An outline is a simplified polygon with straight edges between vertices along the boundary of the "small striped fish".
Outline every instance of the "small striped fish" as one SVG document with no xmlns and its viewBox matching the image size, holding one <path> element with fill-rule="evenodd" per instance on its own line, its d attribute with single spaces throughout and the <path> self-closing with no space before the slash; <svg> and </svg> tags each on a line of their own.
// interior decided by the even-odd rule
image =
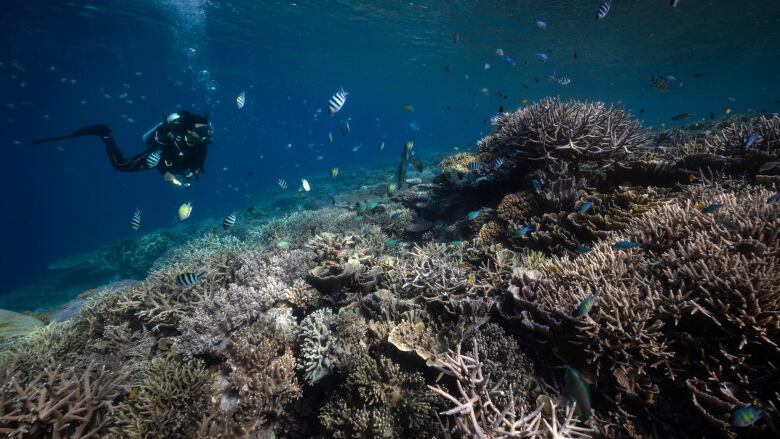
<svg viewBox="0 0 780 439">
<path fill-rule="evenodd" d="M 561 76 L 557 78 L 558 85 L 559 84 L 565 86 L 571 83 L 571 79 L 569 77 L 565 76 Z"/>
<path fill-rule="evenodd" d="M 238 96 L 236 99 L 236 104 L 238 109 L 242 109 L 244 107 L 246 99 L 245 91 L 242 91 Z"/>
<path fill-rule="evenodd" d="M 176 276 L 175 281 L 178 286 L 185 288 L 190 288 L 194 286 L 200 282 L 206 273 L 204 272 L 197 273 L 185 272 Z"/>
<path fill-rule="evenodd" d="M 141 211 L 140 209 L 136 209 L 130 221 L 130 225 L 133 232 L 137 231 L 140 227 L 141 223 Z"/>
<path fill-rule="evenodd" d="M 505 162 L 503 158 L 499 157 L 495 159 L 494 164 L 496 168 L 500 168 Z"/>
<path fill-rule="evenodd" d="M 596 20 L 600 20 L 605 18 L 609 12 L 612 4 L 612 0 L 604 0 L 600 5 L 597 10 L 596 15 Z"/>
<path fill-rule="evenodd" d="M 468 164 L 468 169 L 472 172 L 476 172 L 480 170 L 481 168 L 481 163 L 479 162 L 472 162 Z"/>
<path fill-rule="evenodd" d="M 340 110 L 346 102 L 346 98 L 349 93 L 344 91 L 343 87 L 331 97 L 328 104 L 328 109 L 330 114 L 334 114 Z"/>
<path fill-rule="evenodd" d="M 651 85 L 655 88 L 660 91 L 664 91 L 667 90 L 668 86 L 666 79 L 660 76 L 651 76 L 649 81 Z"/>
<path fill-rule="evenodd" d="M 233 211 L 233 212 L 223 219 L 222 226 L 224 230 L 228 230 L 228 229 L 232 228 L 236 221 L 237 217 L 237 211 Z"/>
<path fill-rule="evenodd" d="M 152 168 L 156 167 L 160 160 L 161 156 L 161 152 L 160 150 L 156 150 L 147 156 L 146 160 L 146 164 L 148 168 Z"/>
<path fill-rule="evenodd" d="M 285 179 L 281 178 L 277 180 L 277 184 L 283 189 L 287 189 L 288 185 Z"/>
</svg>

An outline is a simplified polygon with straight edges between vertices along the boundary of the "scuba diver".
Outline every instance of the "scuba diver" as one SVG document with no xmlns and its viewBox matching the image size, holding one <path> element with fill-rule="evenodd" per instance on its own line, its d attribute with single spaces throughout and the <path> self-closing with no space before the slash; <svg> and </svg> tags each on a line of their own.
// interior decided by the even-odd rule
<svg viewBox="0 0 780 439">
<path fill-rule="evenodd" d="M 53 137 L 32 141 L 37 144 L 86 136 L 99 136 L 103 142 L 112 165 L 118 172 L 136 172 L 156 168 L 163 176 L 165 181 L 177 186 L 188 188 L 191 186 L 190 179 L 199 177 L 205 170 L 203 166 L 207 151 L 207 145 L 212 144 L 213 128 L 206 116 L 199 116 L 186 111 L 180 111 L 163 118 L 163 121 L 145 133 L 142 138 L 147 146 L 147 150 L 126 159 L 111 134 L 111 129 L 106 125 L 93 125 L 78 129 L 69 135 Z"/>
</svg>

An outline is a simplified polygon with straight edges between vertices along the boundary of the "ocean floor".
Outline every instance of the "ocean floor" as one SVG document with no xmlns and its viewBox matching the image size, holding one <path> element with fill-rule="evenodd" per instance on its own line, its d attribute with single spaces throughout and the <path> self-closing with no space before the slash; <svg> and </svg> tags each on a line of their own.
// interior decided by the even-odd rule
<svg viewBox="0 0 780 439">
<path fill-rule="evenodd" d="M 441 157 L 421 157 L 422 170 L 407 146 L 397 165 L 363 170 L 342 169 L 339 177 L 310 180 L 325 196 L 284 192 L 245 207 L 232 227 L 222 227 L 222 218 L 158 230 L 55 262 L 56 278 L 0 298 L 0 307 L 28 314 L 2 313 L 0 431 L 12 437 L 287 437 L 291 438 L 566 437 L 770 437 L 779 435 L 780 299 L 780 116 L 730 116 L 667 130 L 648 130 L 620 108 L 598 103 L 546 99 L 493 120 L 493 130 L 474 150 Z"/>
</svg>

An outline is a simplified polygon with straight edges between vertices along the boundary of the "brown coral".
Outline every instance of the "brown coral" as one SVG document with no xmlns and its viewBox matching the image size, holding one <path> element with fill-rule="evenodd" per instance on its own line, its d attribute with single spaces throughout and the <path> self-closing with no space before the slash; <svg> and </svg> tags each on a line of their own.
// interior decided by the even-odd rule
<svg viewBox="0 0 780 439">
<path fill-rule="evenodd" d="M 780 278 L 775 266 L 780 249 L 780 219 L 777 214 L 778 206 L 766 203 L 769 192 L 753 188 L 730 192 L 716 186 L 696 191 L 696 197 L 724 205 L 714 214 L 704 214 L 695 209 L 691 201 L 660 205 L 632 221 L 625 236 L 614 236 L 583 257 L 560 261 L 547 269 L 551 277 L 530 288 L 514 289 L 511 298 L 500 307 L 502 313 L 530 335 L 548 341 L 561 360 L 580 366 L 595 380 L 616 382 L 628 394 L 657 398 L 680 391 L 674 384 L 691 378 L 730 383 L 765 405 L 777 390 L 776 383 L 757 370 L 775 370 L 780 364 L 780 352 L 775 341 L 780 327 Z M 586 317 L 574 318 L 574 311 L 589 294 L 597 296 L 597 303 Z M 610 245 L 621 238 L 642 243 L 642 250 L 615 250 Z M 752 251 L 740 251 L 738 247 L 748 239 L 760 241 L 763 257 Z"/>
<path fill-rule="evenodd" d="M 58 366 L 48 366 L 37 376 L 28 382 L 20 381 L 14 376 L 6 376 L 0 388 L 0 432 L 10 437 L 26 437 L 79 438 L 98 437 L 103 434 L 115 401 L 121 392 L 119 387 L 125 378 L 124 374 L 113 374 L 103 366 L 90 363 L 81 370 L 74 368 L 64 370 Z"/>
<path fill-rule="evenodd" d="M 497 212 L 499 219 L 516 224 L 525 224 L 536 211 L 537 205 L 535 196 L 529 192 L 518 192 L 506 195 L 501 201 L 497 208 Z"/>
<path fill-rule="evenodd" d="M 640 124 L 623 110 L 597 102 L 562 101 L 557 98 L 545 98 L 537 103 L 520 109 L 513 113 L 501 113 L 492 120 L 493 130 L 490 135 L 480 140 L 478 144 L 480 151 L 491 155 L 512 157 L 513 161 L 522 160 L 591 160 L 617 156 L 631 151 L 646 142 L 646 137 L 640 128 Z"/>
</svg>

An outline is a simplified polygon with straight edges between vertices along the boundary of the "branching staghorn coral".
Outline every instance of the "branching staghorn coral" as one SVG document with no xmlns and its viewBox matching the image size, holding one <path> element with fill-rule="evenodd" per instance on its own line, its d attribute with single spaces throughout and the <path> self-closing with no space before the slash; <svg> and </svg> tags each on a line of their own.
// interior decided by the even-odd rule
<svg viewBox="0 0 780 439">
<path fill-rule="evenodd" d="M 688 392 L 679 383 L 692 379 L 728 383 L 761 406 L 766 406 L 778 390 L 777 383 L 757 370 L 775 370 L 780 364 L 780 352 L 776 342 L 780 325 L 780 275 L 775 267 L 780 250 L 780 205 L 765 202 L 772 193 L 753 187 L 731 190 L 715 185 L 690 192 L 691 199 L 657 206 L 634 220 L 624 232 L 598 244 L 589 254 L 572 260 L 562 259 L 546 267 L 549 277 L 532 285 L 510 288 L 510 297 L 499 308 L 521 333 L 546 342 L 563 362 L 579 366 L 585 376 L 601 383 L 599 388 L 608 389 L 610 382 L 625 397 L 640 401 L 650 399 L 665 405 L 664 396 Z M 574 312 L 582 300 L 592 294 L 598 298 L 587 316 L 576 318 Z M 622 239 L 642 243 L 642 249 L 615 250 L 611 243 Z M 715 203 L 723 205 L 713 213 L 703 213 L 694 206 Z M 663 413 L 654 413 L 652 419 L 663 423 Z M 683 408 L 693 414 L 693 404 Z"/>
<path fill-rule="evenodd" d="M 503 390 L 501 381 L 492 381 L 490 375 L 484 372 L 476 342 L 470 355 L 462 354 L 460 345 L 445 355 L 437 358 L 428 364 L 454 380 L 456 391 L 452 393 L 441 385 L 428 387 L 455 406 L 439 414 L 445 417 L 441 424 L 442 432 L 446 438 L 455 433 L 456 437 L 481 438 L 532 438 L 536 439 L 557 438 L 589 438 L 593 432 L 588 428 L 578 426 L 574 406 L 567 406 L 561 418 L 555 403 L 547 407 L 541 403 L 534 409 L 517 405 L 512 386 L 508 387 L 508 392 Z M 498 399 L 506 401 L 506 405 L 500 403 Z"/>
<path fill-rule="evenodd" d="M 646 142 L 646 137 L 640 128 L 640 124 L 623 110 L 597 102 L 562 101 L 557 98 L 545 98 L 539 102 L 511 113 L 502 113 L 492 118 L 493 132 L 478 142 L 480 152 L 496 157 L 509 157 L 514 161 L 524 161 L 593 160 L 620 156 L 633 150 Z"/>
<path fill-rule="evenodd" d="M 304 372 L 304 377 L 311 386 L 331 373 L 338 367 L 342 367 L 354 350 L 367 346 L 365 338 L 368 327 L 358 314 L 345 308 L 335 315 L 329 308 L 324 308 L 314 312 L 306 317 L 300 324 L 297 336 L 299 344 L 300 367 Z"/>
<path fill-rule="evenodd" d="M 403 298 L 421 297 L 427 300 L 435 300 L 439 299 L 446 301 L 467 295 L 474 281 L 469 278 L 470 273 L 464 260 L 461 250 L 457 247 L 434 243 L 427 243 L 422 246 L 415 246 L 411 251 L 408 257 L 399 260 L 397 268 L 388 272 L 389 281 L 396 294 Z"/>
<path fill-rule="evenodd" d="M 252 239 L 265 244 L 274 244 L 279 240 L 285 240 L 297 246 L 305 243 L 312 237 L 320 233 L 339 233 L 349 229 L 354 225 L 354 214 L 348 210 L 331 208 L 316 210 L 308 210 L 292 213 L 280 218 L 272 220 L 255 230 L 249 232 Z"/>
<path fill-rule="evenodd" d="M 6 342 L 0 352 L 0 371 L 13 371 L 21 381 L 26 381 L 39 373 L 46 367 L 53 364 L 59 364 L 65 367 L 76 365 L 81 361 L 80 353 L 88 343 L 88 338 L 82 331 L 81 327 L 72 322 L 62 322 L 43 326 L 28 334 Z"/>
<path fill-rule="evenodd" d="M 105 428 L 114 407 L 114 402 L 121 392 L 119 387 L 125 378 L 124 374 L 114 374 L 104 367 L 91 363 L 81 369 L 77 368 L 64 369 L 59 366 L 49 365 L 29 381 L 19 380 L 19 376 L 10 376 L 10 370 L 6 370 L 0 389 L 0 432 L 9 438 L 41 437 L 85 439 L 91 437 L 101 437 L 106 433 Z"/>
</svg>

